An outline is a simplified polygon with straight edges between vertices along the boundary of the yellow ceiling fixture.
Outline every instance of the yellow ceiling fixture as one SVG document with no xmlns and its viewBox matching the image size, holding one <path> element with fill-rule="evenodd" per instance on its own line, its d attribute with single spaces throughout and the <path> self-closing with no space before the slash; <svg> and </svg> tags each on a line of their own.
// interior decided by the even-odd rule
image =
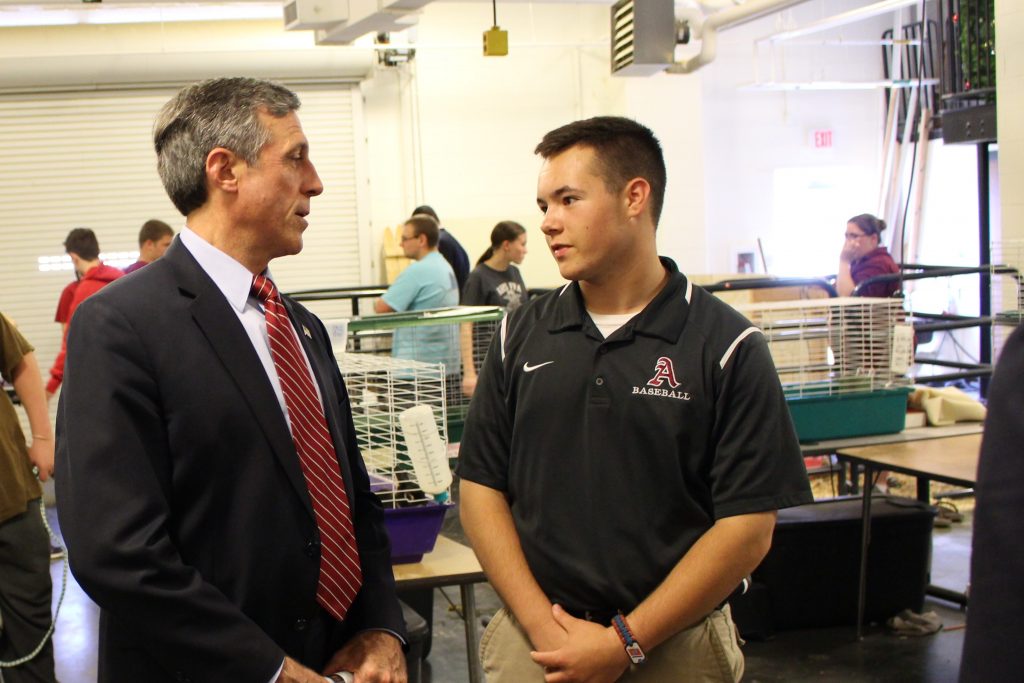
<svg viewBox="0 0 1024 683">
<path fill-rule="evenodd" d="M 496 9 L 496 0 L 492 0 L 493 14 L 493 24 L 491 28 L 483 33 L 483 56 L 508 56 L 508 32 L 500 29 L 497 22 Z"/>
</svg>

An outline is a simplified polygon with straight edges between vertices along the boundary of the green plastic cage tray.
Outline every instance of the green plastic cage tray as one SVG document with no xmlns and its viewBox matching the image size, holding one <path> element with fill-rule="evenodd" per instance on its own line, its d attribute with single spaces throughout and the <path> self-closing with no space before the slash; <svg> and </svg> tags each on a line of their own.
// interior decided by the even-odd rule
<svg viewBox="0 0 1024 683">
<path fill-rule="evenodd" d="M 800 442 L 807 442 L 900 432 L 904 428 L 908 394 L 912 391 L 911 387 L 897 387 L 870 391 L 808 396 L 787 396 L 787 402 Z"/>
</svg>

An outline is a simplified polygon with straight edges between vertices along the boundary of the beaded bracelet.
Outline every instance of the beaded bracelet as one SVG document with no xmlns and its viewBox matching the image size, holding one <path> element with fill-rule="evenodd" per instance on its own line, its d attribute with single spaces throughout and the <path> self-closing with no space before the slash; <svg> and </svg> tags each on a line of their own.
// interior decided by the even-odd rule
<svg viewBox="0 0 1024 683">
<path fill-rule="evenodd" d="M 622 642 L 626 652 L 632 663 L 637 665 L 642 664 L 646 661 L 646 656 L 640 645 L 635 638 L 625 619 L 624 615 L 620 613 L 613 617 L 612 622 L 617 634 Z"/>
</svg>

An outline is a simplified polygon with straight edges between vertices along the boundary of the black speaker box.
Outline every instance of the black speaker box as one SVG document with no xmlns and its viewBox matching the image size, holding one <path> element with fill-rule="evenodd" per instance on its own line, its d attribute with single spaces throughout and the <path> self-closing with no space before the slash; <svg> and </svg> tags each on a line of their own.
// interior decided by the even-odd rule
<svg viewBox="0 0 1024 683">
<path fill-rule="evenodd" d="M 822 501 L 780 511 L 771 549 L 752 577 L 759 591 L 732 599 L 733 612 L 741 634 L 756 638 L 778 630 L 845 625 L 855 625 L 859 582 L 862 506 L 860 497 Z M 878 496 L 872 499 L 872 521 L 868 560 L 868 575 L 865 617 L 868 622 L 884 620 L 906 608 L 921 613 L 930 574 L 932 524 L 935 509 L 912 499 Z"/>
</svg>

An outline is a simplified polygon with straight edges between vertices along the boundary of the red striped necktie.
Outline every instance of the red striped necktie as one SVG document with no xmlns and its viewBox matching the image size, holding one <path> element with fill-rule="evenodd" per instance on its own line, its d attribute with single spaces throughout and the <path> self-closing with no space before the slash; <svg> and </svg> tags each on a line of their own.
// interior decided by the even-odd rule
<svg viewBox="0 0 1024 683">
<path fill-rule="evenodd" d="M 349 504 L 336 453 L 306 359 L 276 287 L 267 277 L 255 275 L 251 291 L 264 305 L 270 348 L 287 409 L 293 440 L 311 499 L 321 539 L 321 561 L 317 597 L 321 605 L 338 620 L 343 620 L 363 582 Z"/>
</svg>

